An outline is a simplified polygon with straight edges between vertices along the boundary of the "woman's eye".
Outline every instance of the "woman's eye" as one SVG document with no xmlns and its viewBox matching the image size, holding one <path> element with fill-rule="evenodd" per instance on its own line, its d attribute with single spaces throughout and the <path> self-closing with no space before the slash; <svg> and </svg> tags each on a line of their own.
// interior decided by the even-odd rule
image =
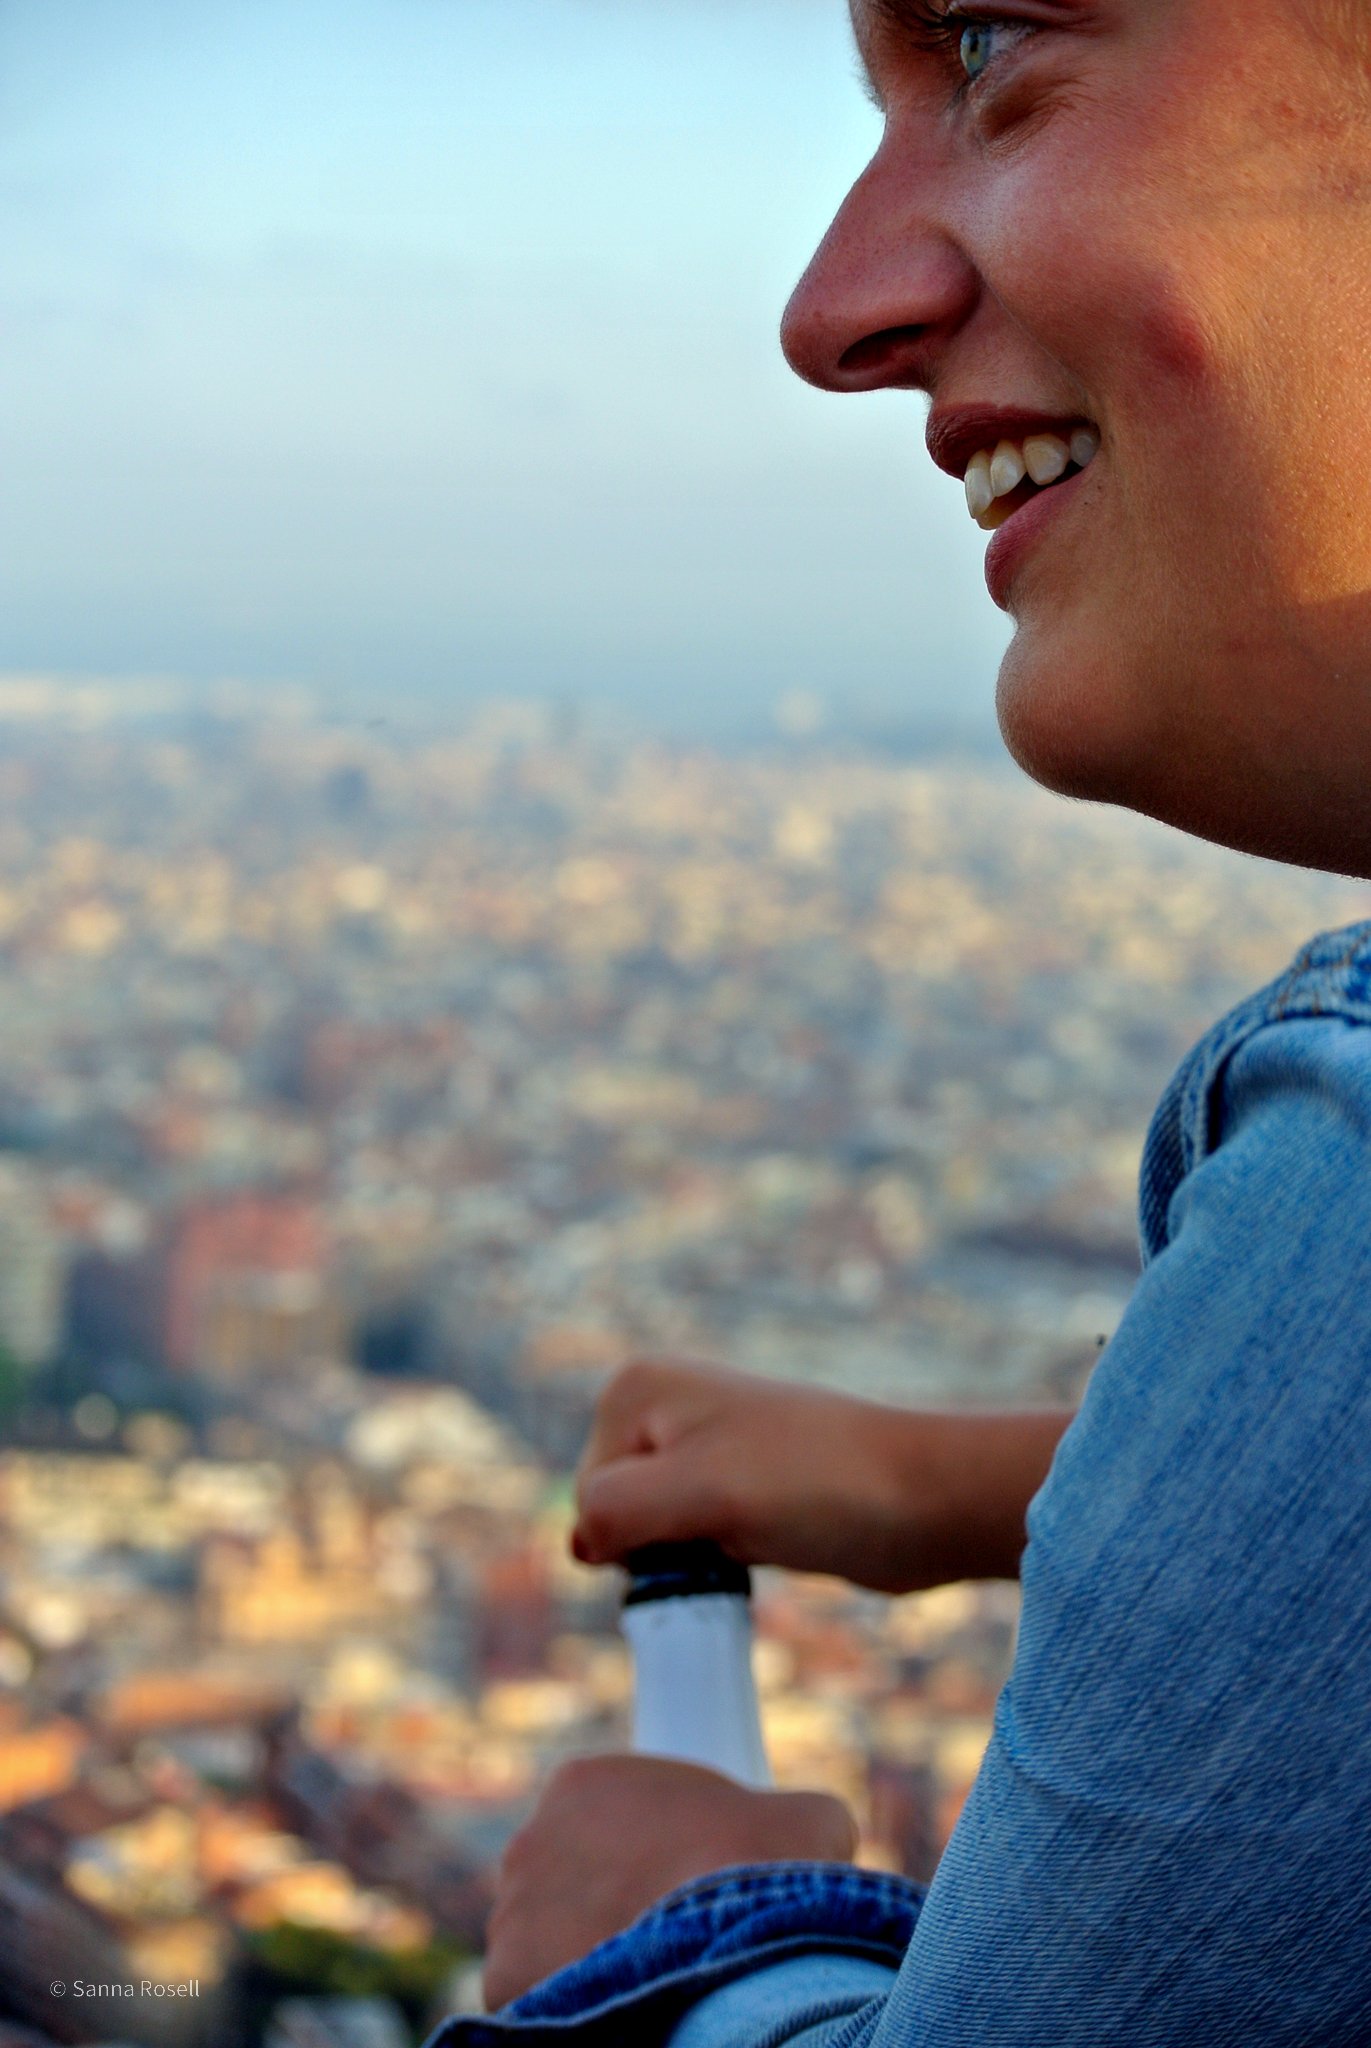
<svg viewBox="0 0 1371 2048">
<path fill-rule="evenodd" d="M 1028 24 L 1002 20 L 988 19 L 981 22 L 964 22 L 956 42 L 958 58 L 968 84 L 974 84 L 1015 46 L 1035 32 Z"/>
<path fill-rule="evenodd" d="M 960 60 L 968 80 L 974 82 L 990 63 L 994 50 L 995 28 L 992 24 L 965 27 L 961 35 L 959 49 Z"/>
</svg>

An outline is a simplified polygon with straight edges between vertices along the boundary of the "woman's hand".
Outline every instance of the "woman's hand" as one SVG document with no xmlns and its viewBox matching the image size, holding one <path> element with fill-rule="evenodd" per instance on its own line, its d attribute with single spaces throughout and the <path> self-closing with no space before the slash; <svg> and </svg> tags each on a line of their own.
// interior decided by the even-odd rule
<svg viewBox="0 0 1371 2048">
<path fill-rule="evenodd" d="M 1025 1540 L 1024 1515 L 1072 1413 L 1061 1409 L 980 1415 L 904 1410 L 687 1360 L 666 1358 L 629 1363 L 604 1388 L 577 1476 L 578 1516 L 571 1543 L 575 1556 L 592 1565 L 619 1562 L 634 1549 L 660 1541 L 711 1538 L 739 1561 L 831 1574 L 883 1592 L 903 1593 L 962 1578 L 1015 1576 Z"/>
<path fill-rule="evenodd" d="M 578 1474 L 578 1515 L 572 1549 L 586 1563 L 616 1562 L 641 1545 L 666 1540 L 712 1538 L 739 1561 L 827 1573 L 884 1590 L 904 1590 L 909 1582 L 908 1543 L 921 1503 L 895 1483 L 891 1436 L 909 1417 L 833 1393 L 766 1380 L 687 1360 L 639 1360 L 620 1371 L 603 1392 Z"/>
<path fill-rule="evenodd" d="M 677 1885 L 732 1865 L 771 1861 L 850 1861 L 856 1849 L 856 1827 L 844 1804 L 828 1794 L 756 1791 L 699 1766 L 644 1756 L 604 1756 L 574 1760 L 553 1775 L 532 1817 L 510 1842 L 498 1871 L 495 1903 L 489 1924 L 483 1986 L 487 2009 L 492 2012 L 621 1930 Z"/>
</svg>

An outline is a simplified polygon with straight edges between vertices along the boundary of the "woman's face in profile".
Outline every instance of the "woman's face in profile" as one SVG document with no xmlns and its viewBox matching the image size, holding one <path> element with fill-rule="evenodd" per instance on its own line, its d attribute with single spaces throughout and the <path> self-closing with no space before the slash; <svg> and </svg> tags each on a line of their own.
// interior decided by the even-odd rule
<svg viewBox="0 0 1371 2048">
<path fill-rule="evenodd" d="M 930 446 L 993 533 L 987 578 L 1017 628 L 999 680 L 998 713 L 1008 747 L 1031 775 L 1064 792 L 1119 803 L 1270 857 L 1371 874 L 1371 260 L 1371 69 L 1338 0 L 964 0 L 853 0 L 858 45 L 886 124 L 881 146 L 821 245 L 785 316 L 784 346 L 800 374 L 836 391 L 907 385 L 931 393 Z M 971 516 L 950 485 L 947 517 Z"/>
</svg>

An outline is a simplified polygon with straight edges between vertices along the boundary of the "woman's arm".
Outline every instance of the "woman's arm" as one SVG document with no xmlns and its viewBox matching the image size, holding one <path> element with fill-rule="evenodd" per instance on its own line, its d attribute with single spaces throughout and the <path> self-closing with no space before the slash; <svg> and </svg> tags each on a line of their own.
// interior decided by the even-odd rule
<svg viewBox="0 0 1371 2048">
<path fill-rule="evenodd" d="M 884 1435 L 887 1457 L 898 1465 L 892 1497 L 905 1502 L 920 1501 L 922 1511 L 896 1524 L 895 1551 L 904 1592 L 962 1579 L 1017 1578 L 1027 1539 L 1027 1507 L 1046 1479 L 1061 1438 L 1075 1418 L 1075 1409 L 1042 1408 L 1000 1412 L 884 1411 L 874 1434 Z"/>
<path fill-rule="evenodd" d="M 578 1479 L 579 1514 L 572 1545 L 583 1562 L 608 1563 L 649 1542 L 710 1537 L 742 1561 L 834 1574 L 880 1591 L 903 1593 L 958 1579 L 1016 1576 L 1024 1544 L 1026 1507 L 1045 1477 L 1073 1411 L 1056 1409 L 981 1414 L 902 1409 L 683 1360 L 638 1360 L 619 1373 L 603 1393 Z"/>
</svg>

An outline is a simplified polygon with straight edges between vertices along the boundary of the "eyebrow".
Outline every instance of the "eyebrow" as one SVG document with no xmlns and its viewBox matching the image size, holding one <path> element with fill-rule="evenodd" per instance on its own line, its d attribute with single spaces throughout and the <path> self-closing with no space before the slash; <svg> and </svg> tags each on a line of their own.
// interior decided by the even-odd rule
<svg viewBox="0 0 1371 2048">
<path fill-rule="evenodd" d="M 884 102 L 875 81 L 867 52 L 869 31 L 878 12 L 890 24 L 884 0 L 852 0 L 849 11 L 856 52 L 856 76 L 863 94 L 879 112 L 884 112 Z"/>
<path fill-rule="evenodd" d="M 853 0 L 851 11 L 852 24 L 857 45 L 859 82 L 865 95 L 879 111 L 885 112 L 884 100 L 875 82 L 864 44 L 869 45 L 873 39 L 872 32 L 882 30 L 926 46 L 928 41 L 930 12 L 943 13 L 950 5 L 950 0 L 930 6 L 930 0 Z"/>
<path fill-rule="evenodd" d="M 930 13 L 940 15 L 951 10 L 947 4 L 929 6 L 929 0 L 859 0 L 859 11 L 869 17 L 884 22 L 886 26 L 912 34 L 927 32 Z"/>
</svg>

